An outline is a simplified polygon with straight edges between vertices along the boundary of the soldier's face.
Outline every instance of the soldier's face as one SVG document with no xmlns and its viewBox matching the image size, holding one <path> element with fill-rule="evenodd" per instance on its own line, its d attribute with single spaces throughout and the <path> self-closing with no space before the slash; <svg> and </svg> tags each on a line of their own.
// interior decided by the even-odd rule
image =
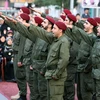
<svg viewBox="0 0 100 100">
<path fill-rule="evenodd" d="M 64 22 L 64 20 L 60 17 L 58 21 Z"/>
<path fill-rule="evenodd" d="M 91 26 L 91 25 L 87 20 L 84 24 L 84 31 L 88 32 Z"/>
<path fill-rule="evenodd" d="M 41 25 L 42 25 L 42 26 L 46 31 L 48 27 L 48 25 L 49 23 L 47 19 L 44 19 L 44 20 Z"/>
<path fill-rule="evenodd" d="M 60 32 L 59 31 L 60 29 L 54 24 L 52 31 L 54 33 L 54 37 L 59 37 Z"/>
<path fill-rule="evenodd" d="M 69 25 L 70 23 L 68 22 L 70 22 L 68 18 L 66 16 L 65 22 L 64 20 L 65 25 Z"/>
<path fill-rule="evenodd" d="M 18 12 L 18 15 L 22 14 L 24 12 L 20 9 Z"/>
<path fill-rule="evenodd" d="M 63 12 L 59 15 L 63 15 L 65 16 L 67 15 Z"/>
<path fill-rule="evenodd" d="M 35 21 L 33 16 L 31 16 L 30 19 L 30 23 L 36 26 L 38 25 Z"/>
</svg>

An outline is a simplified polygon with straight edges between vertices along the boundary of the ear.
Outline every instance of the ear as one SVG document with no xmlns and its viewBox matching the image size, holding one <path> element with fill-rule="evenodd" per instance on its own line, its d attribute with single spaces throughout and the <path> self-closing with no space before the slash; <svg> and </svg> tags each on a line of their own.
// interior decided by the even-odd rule
<svg viewBox="0 0 100 100">
<path fill-rule="evenodd" d="M 92 25 L 90 25 L 90 27 L 92 30 L 94 26 Z"/>
<path fill-rule="evenodd" d="M 73 21 L 70 21 L 70 24 L 73 25 Z"/>
<path fill-rule="evenodd" d="M 51 28 L 53 26 L 50 24 L 48 24 L 48 27 Z"/>
<path fill-rule="evenodd" d="M 63 30 L 61 29 L 58 30 L 60 31 L 58 32 L 63 33 Z"/>
</svg>

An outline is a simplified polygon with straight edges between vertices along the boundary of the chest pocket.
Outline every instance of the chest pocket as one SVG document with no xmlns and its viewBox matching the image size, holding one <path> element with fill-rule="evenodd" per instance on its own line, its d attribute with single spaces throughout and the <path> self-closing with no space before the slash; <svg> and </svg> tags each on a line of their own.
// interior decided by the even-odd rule
<svg viewBox="0 0 100 100">
<path fill-rule="evenodd" d="M 56 57 L 54 58 L 58 57 L 57 58 L 59 57 L 60 48 L 60 44 L 57 46 L 53 46 L 53 47 L 50 53 L 51 53 L 50 56 L 52 57 Z"/>
<path fill-rule="evenodd" d="M 27 51 L 27 52 L 31 50 L 32 48 L 33 42 L 27 39 L 25 45 L 25 51 Z"/>
<path fill-rule="evenodd" d="M 100 64 L 100 44 L 99 46 L 100 42 L 100 41 L 96 41 L 93 47 L 92 52 L 92 63 L 95 64 Z"/>
<path fill-rule="evenodd" d="M 58 49 L 54 49 L 56 50 L 52 50 L 51 56 L 54 57 L 56 57 L 58 55 L 57 51 L 58 53 Z"/>
</svg>

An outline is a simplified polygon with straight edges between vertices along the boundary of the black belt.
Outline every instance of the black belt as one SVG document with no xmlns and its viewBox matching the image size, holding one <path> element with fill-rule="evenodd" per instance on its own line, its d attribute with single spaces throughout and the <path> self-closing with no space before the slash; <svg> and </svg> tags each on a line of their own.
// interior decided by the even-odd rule
<svg viewBox="0 0 100 100">
<path fill-rule="evenodd" d="M 49 66 L 48 65 L 47 70 L 53 70 L 57 69 L 57 68 L 56 64 L 55 66 Z"/>
</svg>

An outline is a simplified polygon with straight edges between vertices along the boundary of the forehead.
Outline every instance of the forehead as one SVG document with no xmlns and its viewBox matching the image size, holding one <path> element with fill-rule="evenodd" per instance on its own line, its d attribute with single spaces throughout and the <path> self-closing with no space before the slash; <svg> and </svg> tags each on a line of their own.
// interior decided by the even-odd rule
<svg viewBox="0 0 100 100">
<path fill-rule="evenodd" d="M 44 23 L 48 23 L 49 21 L 46 19 L 43 20 Z"/>
<path fill-rule="evenodd" d="M 23 12 L 21 8 L 19 11 L 22 12 Z"/>
<path fill-rule="evenodd" d="M 66 16 L 65 20 L 69 20 L 70 19 Z"/>
<path fill-rule="evenodd" d="M 85 24 L 91 24 L 87 21 L 85 21 Z"/>
<path fill-rule="evenodd" d="M 54 23 L 53 28 L 57 28 L 59 27 L 55 24 Z"/>
</svg>

